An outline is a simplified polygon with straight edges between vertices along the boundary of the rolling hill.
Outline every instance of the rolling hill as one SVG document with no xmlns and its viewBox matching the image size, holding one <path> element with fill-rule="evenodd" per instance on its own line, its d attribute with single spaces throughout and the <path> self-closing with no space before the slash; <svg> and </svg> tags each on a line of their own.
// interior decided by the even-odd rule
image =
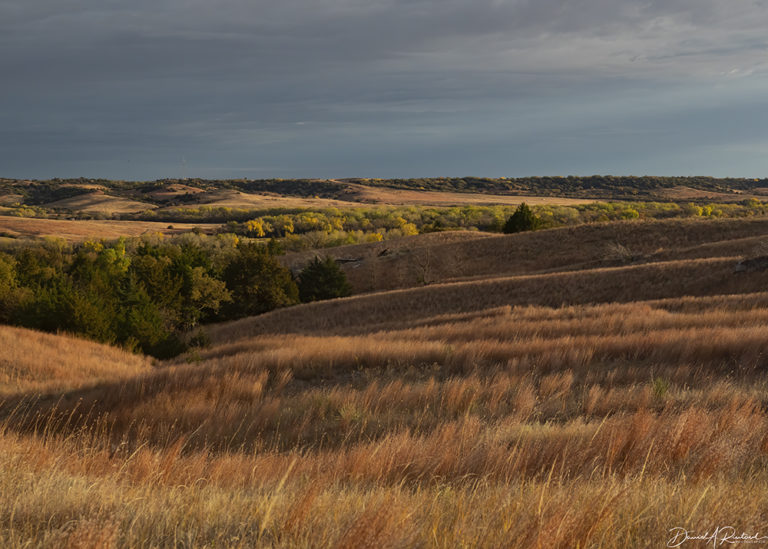
<svg viewBox="0 0 768 549">
<path fill-rule="evenodd" d="M 597 200 L 632 200 L 685 202 L 706 201 L 723 203 L 765 198 L 766 181 L 752 179 L 696 177 L 594 176 L 582 177 L 482 178 L 477 177 L 394 180 L 369 179 L 237 180 L 172 179 L 149 182 L 110 181 L 99 179 L 58 179 L 43 181 L 0 179 L 0 206 L 34 207 L 52 212 L 63 211 L 85 215 L 92 214 L 124 215 L 152 210 L 203 206 L 258 210 L 339 207 L 353 207 L 357 205 L 411 205 L 440 207 L 462 205 L 515 205 L 523 201 L 533 204 L 574 205 Z"/>
<path fill-rule="evenodd" d="M 2 329 L 6 349 L 18 349 L 0 368 L 6 377 L 5 402 L 0 409 L 0 519 L 11 525 L 0 533 L 6 546 L 21 538 L 42 546 L 167 544 L 183 538 L 188 546 L 321 546 L 624 547 L 664 546 L 675 524 L 699 530 L 728 519 L 738 509 L 735 528 L 749 530 L 763 521 L 768 448 L 768 291 L 768 271 L 733 272 L 740 258 L 763 254 L 766 219 L 601 224 L 505 236 L 471 233 L 435 233 L 401 240 L 332 250 L 339 257 L 363 260 L 344 263 L 359 293 L 350 297 L 280 309 L 267 314 L 205 327 L 211 344 L 153 368 L 141 358 L 60 335 L 39 336 Z M 436 280 L 426 285 L 411 268 L 419 252 L 430 254 Z M 38 349 L 47 349 L 72 372 L 58 380 Z M 373 262 L 382 274 L 373 285 L 367 275 L 355 276 Z M 298 265 L 309 254 L 285 257 Z M 54 392 L 42 400 L 32 390 Z M 112 363 L 125 365 L 112 376 Z"/>
<path fill-rule="evenodd" d="M 509 235 L 462 231 L 425 234 L 406 239 L 299 252 L 286 255 L 282 261 L 296 273 L 315 256 L 328 256 L 339 259 L 356 292 L 378 291 L 478 278 L 548 273 L 609 267 L 629 266 L 682 259 L 702 259 L 710 257 L 733 257 L 735 262 L 742 256 L 757 255 L 768 249 L 768 220 L 761 218 L 752 219 L 674 220 L 601 223 Z"/>
<path fill-rule="evenodd" d="M 0 325 L 0 348 L 4 350 L 0 356 L 0 398 L 19 393 L 59 393 L 79 387 L 134 377 L 148 372 L 151 368 L 151 361 L 141 356 L 107 346 L 64 335 L 47 334 L 21 328 Z"/>
<path fill-rule="evenodd" d="M 114 214 L 139 212 L 153 209 L 155 206 L 149 203 L 119 197 L 107 194 L 101 190 L 95 190 L 68 198 L 46 203 L 42 205 L 43 208 L 56 210 L 65 210 L 74 212 Z"/>
</svg>

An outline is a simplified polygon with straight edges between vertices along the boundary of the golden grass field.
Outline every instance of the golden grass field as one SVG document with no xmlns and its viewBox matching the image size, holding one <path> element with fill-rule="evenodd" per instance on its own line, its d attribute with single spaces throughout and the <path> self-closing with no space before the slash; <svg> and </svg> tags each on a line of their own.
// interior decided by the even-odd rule
<svg viewBox="0 0 768 549">
<path fill-rule="evenodd" d="M 154 208 L 154 205 L 144 202 L 117 197 L 109 195 L 100 190 L 95 191 L 48 203 L 42 207 L 55 209 L 68 210 L 73 212 L 94 213 L 102 212 L 106 214 L 125 213 L 131 213 L 140 212 Z"/>
<path fill-rule="evenodd" d="M 189 231 L 196 227 L 200 228 L 204 232 L 209 232 L 219 228 L 221 224 L 193 223 L 171 223 L 135 221 L 99 220 L 71 220 L 36 218 L 13 217 L 0 215 L 0 233 L 11 235 L 15 238 L 34 237 L 53 237 L 75 242 L 90 239 L 116 239 L 122 236 L 138 236 L 145 233 L 177 234 L 183 232 Z"/>
<path fill-rule="evenodd" d="M 387 267 L 374 285 L 356 281 L 357 296 L 277 310 L 265 315 L 207 327 L 212 345 L 163 364 L 88 342 L 6 328 L 0 331 L 0 547 L 467 547 L 665 547 L 678 526 L 695 535 L 732 525 L 737 534 L 768 536 L 768 272 L 733 273 L 737 260 L 764 253 L 768 220 L 749 220 L 613 223 L 516 235 L 436 234 L 402 240 L 388 255 L 378 256 L 382 243 L 352 250 Z M 409 271 L 408 249 L 431 250 L 437 279 L 426 285 Z M 710 546 L 689 540 L 680 547 Z"/>
<path fill-rule="evenodd" d="M 361 206 L 359 204 L 343 200 L 321 198 L 284 196 L 272 193 L 249 193 L 228 189 L 220 189 L 197 194 L 197 204 L 212 207 L 226 207 L 238 209 L 260 210 L 279 209 L 288 209 L 311 208 L 316 209 Z"/>
<path fill-rule="evenodd" d="M 344 195 L 347 200 L 358 203 L 396 205 L 445 206 L 480 205 L 518 205 L 524 201 L 530 205 L 572 205 L 589 203 L 597 201 L 590 199 L 576 199 L 560 197 L 549 197 L 468 193 L 408 190 L 382 187 L 377 187 L 345 182 L 346 189 Z"/>
<path fill-rule="evenodd" d="M 103 382 L 129 378 L 151 371 L 150 361 L 141 356 L 118 349 L 73 337 L 49 334 L 7 326 L 0 326 L 0 349 L 4 349 L 0 357 L 0 398 L 10 395 L 33 392 L 40 393 L 69 390 Z"/>
</svg>

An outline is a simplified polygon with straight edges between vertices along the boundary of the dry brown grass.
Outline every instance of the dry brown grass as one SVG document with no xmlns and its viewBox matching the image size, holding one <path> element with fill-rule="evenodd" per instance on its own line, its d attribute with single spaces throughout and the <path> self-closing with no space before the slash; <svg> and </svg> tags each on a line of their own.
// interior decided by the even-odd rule
<svg viewBox="0 0 768 549">
<path fill-rule="evenodd" d="M 156 207 L 152 204 L 109 195 L 100 190 L 95 191 L 48 203 L 42 206 L 46 208 L 53 208 L 78 212 L 95 213 L 100 212 L 109 215 L 119 213 L 132 213 L 150 210 Z"/>
<path fill-rule="evenodd" d="M 708 191 L 684 186 L 678 186 L 659 190 L 659 195 L 667 199 L 678 201 L 689 200 L 693 201 L 700 200 L 709 200 L 721 202 L 736 202 L 751 198 L 762 199 L 765 195 L 760 188 L 753 189 L 753 193 L 738 191 L 729 193 L 723 192 Z"/>
<path fill-rule="evenodd" d="M 309 208 L 320 209 L 327 208 L 354 207 L 363 205 L 352 201 L 322 198 L 309 198 L 284 196 L 272 193 L 246 193 L 239 191 L 226 189 L 200 193 L 196 195 L 196 200 L 187 206 L 183 206 L 180 208 L 203 205 L 213 207 L 224 207 L 257 210 Z"/>
<path fill-rule="evenodd" d="M 469 412 L 493 420 L 509 416 L 563 421 L 615 412 L 687 407 L 698 403 L 714 409 L 740 397 L 760 399 L 768 338 L 765 310 L 756 306 L 765 295 L 742 297 L 740 308 L 704 312 L 674 311 L 680 304 L 675 300 L 637 304 L 557 308 L 505 308 L 449 318 L 428 326 L 409 326 L 362 335 L 265 335 L 221 343 L 193 355 L 197 364 L 179 364 L 124 382 L 120 381 L 72 392 L 65 399 L 45 406 L 35 402 L 34 412 L 25 412 L 28 425 L 38 425 L 40 414 L 87 421 L 94 415 L 112 417 L 114 429 L 134 428 L 153 441 L 166 440 L 175 429 L 194 433 L 195 443 L 219 448 L 236 443 L 286 447 L 338 444 L 343 437 L 353 436 L 344 428 L 354 425 L 361 440 L 381 436 L 396 428 L 431 430 L 446 418 L 457 418 Z M 662 395 L 654 384 L 660 378 L 669 386 Z M 719 379 L 731 379 L 735 386 L 714 383 Z M 697 306 L 704 308 L 708 300 L 700 299 Z"/>
<path fill-rule="evenodd" d="M 1 347 L 10 364 L 26 364 L 26 378 L 8 390 L 0 410 L 0 545 L 14 547 L 255 547 L 663 547 L 676 526 L 700 534 L 726 524 L 749 534 L 766 534 L 768 499 L 768 298 L 766 273 L 732 274 L 736 252 L 761 236 L 763 221 L 677 236 L 678 224 L 666 235 L 685 259 L 656 256 L 634 265 L 581 267 L 568 271 L 506 276 L 373 294 L 285 309 L 255 318 L 209 327 L 212 345 L 154 369 L 117 351 L 57 336 L 37 336 L 23 349 L 11 331 Z M 68 374 L 30 359 L 56 344 L 62 367 L 76 365 Z M 543 266 L 551 255 L 570 254 L 566 238 L 562 247 L 539 252 Z M 127 365 L 112 377 L 98 367 L 112 361 Z M 435 246 L 465 245 L 433 237 Z M 593 241 L 594 251 L 617 234 Z M 481 254 L 490 238 L 473 242 Z"/>
<path fill-rule="evenodd" d="M 461 193 L 430 191 L 420 191 L 379 187 L 372 187 L 344 182 L 347 188 L 344 194 L 345 199 L 355 202 L 359 202 L 371 204 L 432 206 L 436 207 L 470 205 L 506 205 L 515 206 L 525 202 L 530 205 L 572 205 L 590 203 L 597 201 L 590 199 L 577 199 L 557 197 L 547 197 L 512 195 L 500 195 L 473 193 Z"/>
<path fill-rule="evenodd" d="M 204 223 L 194 224 L 174 223 L 170 230 L 168 223 L 135 221 L 91 220 L 71 220 L 27 218 L 0 216 L 0 231 L 20 237 L 55 237 L 74 242 L 95 238 L 100 239 L 116 239 L 122 236 L 138 236 L 147 232 L 151 233 L 174 234 L 185 231 L 189 231 L 196 227 L 200 227 L 204 232 L 217 230 L 221 225 Z"/>
<path fill-rule="evenodd" d="M 768 218 L 746 218 L 746 219 L 672 220 L 600 223 L 510 235 L 464 232 L 458 237 L 427 234 L 396 241 L 347 246 L 323 250 L 324 254 L 339 258 L 359 258 L 363 261 L 342 265 L 356 293 L 422 286 L 425 275 L 433 284 L 462 280 L 580 270 L 664 261 L 718 257 L 739 257 L 756 253 L 768 235 Z M 300 268 L 316 255 L 317 251 L 288 254 L 283 260 L 292 268 Z M 429 272 L 425 274 L 421 260 L 429 253 Z M 618 246 L 628 252 L 620 257 L 614 252 Z"/>
<path fill-rule="evenodd" d="M 182 207 L 205 205 L 205 206 L 263 210 L 287 208 L 341 208 L 368 207 L 372 205 L 395 206 L 412 205 L 438 207 L 473 205 L 517 205 L 524 201 L 529 204 L 570 205 L 596 202 L 589 199 L 575 199 L 552 197 L 541 197 L 421 191 L 416 191 L 370 187 L 344 182 L 345 190 L 336 198 L 300 197 L 284 196 L 272 193 L 246 193 L 235 190 L 219 190 L 207 192 L 198 192 L 194 202 Z M 172 193 L 154 193 L 160 197 L 172 198 Z M 172 210 L 180 207 L 168 207 Z"/>
<path fill-rule="evenodd" d="M 768 282 L 768 272 L 749 273 L 743 276 L 734 274 L 733 267 L 739 258 L 724 257 L 647 263 L 643 264 L 541 274 L 491 278 L 452 283 L 436 284 L 425 287 L 359 295 L 344 299 L 313 303 L 290 309 L 278 310 L 264 315 L 210 327 L 209 331 L 214 339 L 235 339 L 261 333 L 343 333 L 350 330 L 366 331 L 397 327 L 403 323 L 428 322 L 440 315 L 472 312 L 511 304 L 558 306 L 578 304 L 621 302 L 627 303 L 684 296 L 711 296 L 762 292 Z"/>
<path fill-rule="evenodd" d="M 150 361 L 143 357 L 104 345 L 64 335 L 54 335 L 8 326 L 0 326 L 0 398 L 19 393 L 44 393 L 59 392 L 97 383 L 134 377 L 148 372 L 151 368 Z"/>
<path fill-rule="evenodd" d="M 122 546 L 213 546 L 240 547 L 267 546 L 294 547 L 318 546 L 563 547 L 633 547 L 664 546 L 672 526 L 684 525 L 692 530 L 726 523 L 753 531 L 763 525 L 766 499 L 763 487 L 766 475 L 758 470 L 745 478 L 712 477 L 705 481 L 692 482 L 646 473 L 624 476 L 602 470 L 575 480 L 556 464 L 539 479 L 503 481 L 468 476 L 456 482 L 440 481 L 430 484 L 351 481 L 335 482 L 318 474 L 309 477 L 290 455 L 269 457 L 176 455 L 170 450 L 160 452 L 144 449 L 131 456 L 109 457 L 92 448 L 77 448 L 65 441 L 42 442 L 4 434 L 0 494 L 5 528 L 0 535 L 3 546 L 18 546 L 26 543 L 42 547 L 95 546 L 94 541 Z"/>
</svg>

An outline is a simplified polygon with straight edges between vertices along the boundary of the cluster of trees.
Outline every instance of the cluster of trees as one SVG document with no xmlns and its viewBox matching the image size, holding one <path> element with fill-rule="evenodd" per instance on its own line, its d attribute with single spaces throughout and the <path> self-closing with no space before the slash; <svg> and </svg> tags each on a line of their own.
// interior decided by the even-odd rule
<svg viewBox="0 0 768 549">
<path fill-rule="evenodd" d="M 296 278 L 278 262 L 279 245 L 240 240 L 234 234 L 212 237 L 190 234 L 171 240 L 158 236 L 112 242 L 89 242 L 74 246 L 53 239 L 37 245 L 22 246 L 0 253 L 0 322 L 14 324 L 47 331 L 66 331 L 104 342 L 118 344 L 162 358 L 172 357 L 185 349 L 185 342 L 201 322 L 234 319 L 305 301 L 348 295 L 350 290 L 343 273 L 333 260 L 315 261 Z"/>
<path fill-rule="evenodd" d="M 413 206 L 339 209 L 335 208 L 258 216 L 243 222 L 229 222 L 226 230 L 253 238 L 279 238 L 288 250 L 301 250 L 385 240 L 423 233 L 458 229 L 497 232 L 515 232 L 520 230 L 543 229 L 586 223 L 637 219 L 658 219 L 692 217 L 741 217 L 768 215 L 768 203 L 751 199 L 740 203 L 720 204 L 682 204 L 667 202 L 599 202 L 565 206 L 554 205 L 520 206 L 471 206 L 438 208 Z M 523 224 L 514 228 L 518 220 Z"/>
<path fill-rule="evenodd" d="M 685 203 L 663 202 L 600 202 L 569 206 L 537 206 L 533 208 L 541 220 L 541 226 L 545 228 L 586 223 L 638 219 L 703 218 L 768 216 L 768 203 L 753 199 L 749 199 L 735 203 Z"/>
<path fill-rule="evenodd" d="M 278 215 L 264 215 L 253 218 L 241 224 L 232 224 L 228 226 L 236 232 L 253 237 L 282 237 L 294 234 L 303 234 L 318 231 L 329 233 L 335 231 L 353 231 L 376 232 L 382 235 L 389 231 L 395 231 L 394 236 L 406 236 L 421 233 L 461 228 L 500 231 L 506 219 L 515 208 L 507 206 L 468 206 L 439 208 L 418 206 L 383 207 L 341 209 L 333 208 L 282 213 Z"/>
<path fill-rule="evenodd" d="M 224 206 L 189 205 L 156 211 L 150 210 L 133 214 L 122 214 L 118 217 L 123 220 L 157 221 L 164 222 L 187 223 L 225 223 L 231 221 L 244 221 L 254 216 L 254 210 L 246 208 L 235 208 Z"/>
<path fill-rule="evenodd" d="M 293 251 L 388 240 L 423 233 L 457 229 L 502 232 L 515 211 L 515 206 L 479 206 L 469 205 L 457 207 L 434 207 L 412 206 L 306 210 L 272 210 L 265 213 L 252 210 L 205 206 L 177 209 L 161 219 L 190 222 L 222 222 L 221 233 L 233 233 L 250 238 L 279 239 L 285 248 Z M 537 205 L 529 208 L 537 220 L 536 228 L 542 229 L 597 222 L 638 219 L 658 219 L 688 217 L 743 217 L 768 215 L 768 203 L 753 198 L 734 203 L 616 202 L 596 202 L 577 205 Z M 44 216 L 38 207 L 10 209 L 10 214 Z M 158 220 L 154 212 L 137 217 Z"/>
</svg>

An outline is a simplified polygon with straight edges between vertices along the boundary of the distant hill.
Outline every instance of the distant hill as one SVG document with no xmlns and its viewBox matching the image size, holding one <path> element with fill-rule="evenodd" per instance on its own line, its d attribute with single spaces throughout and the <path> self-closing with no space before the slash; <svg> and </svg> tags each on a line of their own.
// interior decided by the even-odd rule
<svg viewBox="0 0 768 549">
<path fill-rule="evenodd" d="M 76 212 L 102 212 L 106 214 L 132 213 L 139 212 L 154 208 L 155 206 L 148 203 L 110 195 L 100 190 L 93 191 L 80 194 L 41 205 L 46 209 L 65 210 Z"/>
<path fill-rule="evenodd" d="M 457 177 L 453 178 L 383 179 L 292 179 L 238 180 L 169 179 L 147 182 L 112 181 L 100 179 L 55 179 L 43 181 L 0 179 L 0 203 L 19 203 L 26 206 L 41 206 L 48 209 L 65 208 L 80 202 L 71 199 L 88 195 L 105 197 L 131 202 L 114 202 L 117 213 L 138 208 L 189 206 L 209 204 L 231 207 L 286 207 L 291 208 L 369 204 L 397 204 L 446 205 L 506 203 L 528 197 L 591 200 L 635 200 L 682 201 L 701 200 L 736 201 L 748 198 L 768 198 L 768 179 L 594 175 L 590 176 L 504 178 Z M 306 204 L 300 201 L 281 202 L 280 197 L 311 200 Z M 476 195 L 494 195 L 484 200 Z M 92 208 L 89 200 L 83 201 Z"/>
<path fill-rule="evenodd" d="M 394 179 L 359 179 L 346 181 L 368 185 L 420 190 L 434 190 L 458 192 L 489 193 L 603 199 L 670 199 L 668 191 L 682 187 L 704 192 L 699 197 L 725 194 L 737 198 L 744 194 L 764 194 L 768 183 L 768 179 L 693 177 L 631 176 L 593 175 L 588 176 L 505 178 L 478 178 L 474 177 L 454 178 Z"/>
</svg>

